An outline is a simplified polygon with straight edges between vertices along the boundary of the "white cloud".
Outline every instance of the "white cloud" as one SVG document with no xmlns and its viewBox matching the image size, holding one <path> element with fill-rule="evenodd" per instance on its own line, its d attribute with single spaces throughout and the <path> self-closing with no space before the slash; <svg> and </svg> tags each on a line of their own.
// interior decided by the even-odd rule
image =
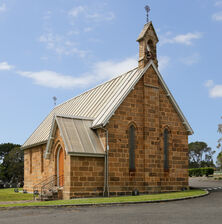
<svg viewBox="0 0 222 224">
<path fill-rule="evenodd" d="M 200 55 L 197 53 L 192 54 L 191 56 L 185 57 L 180 59 L 181 62 L 187 65 L 192 65 L 198 63 L 200 60 Z"/>
<path fill-rule="evenodd" d="M 43 56 L 39 58 L 42 60 L 45 61 L 49 60 L 48 59 L 48 57 L 47 56 Z"/>
<path fill-rule="evenodd" d="M 113 12 L 109 12 L 105 14 L 97 13 L 87 14 L 86 16 L 87 18 L 92 19 L 96 21 L 105 21 L 103 20 L 109 21 L 113 20 L 115 18 L 115 14 Z"/>
<path fill-rule="evenodd" d="M 75 55 L 81 58 L 84 58 L 88 52 L 88 51 L 78 49 L 77 44 L 74 42 L 70 41 L 67 37 L 55 34 L 51 33 L 53 32 L 49 32 L 45 34 L 44 34 L 39 37 L 39 41 L 46 44 L 47 48 L 54 51 L 56 54 L 61 55 Z"/>
<path fill-rule="evenodd" d="M 129 57 L 131 58 L 127 58 L 119 62 L 113 61 L 111 60 L 98 62 L 94 64 L 92 72 L 92 75 L 96 75 L 98 78 L 98 80 L 106 80 L 115 77 L 135 68 L 138 66 L 138 59 L 135 57 Z"/>
<path fill-rule="evenodd" d="M 0 71 L 3 70 L 10 70 L 14 68 L 14 66 L 10 65 L 6 62 L 1 62 L 0 65 Z"/>
<path fill-rule="evenodd" d="M 78 30 L 71 30 L 67 32 L 67 35 L 70 36 L 75 35 L 79 35 L 80 33 L 80 31 Z"/>
<path fill-rule="evenodd" d="M 215 13 L 212 15 L 212 19 L 215 21 L 222 21 L 222 11 Z"/>
<path fill-rule="evenodd" d="M 193 40 L 196 40 L 202 38 L 202 34 L 198 32 L 190 33 L 190 32 L 186 34 L 181 34 L 174 37 L 169 37 L 171 33 L 169 32 L 168 31 L 164 37 L 163 36 L 160 43 L 161 45 L 169 43 L 172 44 L 176 43 L 180 44 L 191 45 L 193 44 Z"/>
<path fill-rule="evenodd" d="M 128 58 L 124 60 L 117 62 L 109 60 L 110 61 L 103 61 L 95 63 L 92 67 L 92 72 L 86 73 L 81 76 L 77 77 L 66 75 L 60 74 L 53 71 L 45 70 L 37 72 L 25 71 L 17 71 L 17 75 L 18 74 L 22 76 L 33 80 L 35 84 L 47 87 L 56 88 L 75 88 L 88 87 L 94 84 L 113 78 L 130 70 L 138 66 L 138 62 L 136 57 Z"/>
<path fill-rule="evenodd" d="M 86 12 L 86 8 L 83 6 L 77 6 L 79 7 L 72 8 L 68 13 L 68 15 L 73 17 L 77 17 L 81 14 L 85 12 Z"/>
<path fill-rule="evenodd" d="M 6 10 L 6 4 L 4 2 L 1 6 L 0 4 L 0 12 L 5 12 Z"/>
<path fill-rule="evenodd" d="M 212 98 L 215 98 L 222 97 L 222 85 L 215 85 L 214 87 L 210 89 L 209 93 Z"/>
<path fill-rule="evenodd" d="M 208 88 L 209 92 L 209 96 L 212 98 L 218 98 L 222 97 L 222 85 L 214 84 L 213 80 L 209 80 L 205 82 L 205 86 Z"/>
<path fill-rule="evenodd" d="M 84 32 L 90 32 L 94 29 L 91 27 L 86 27 L 85 29 L 84 27 Z"/>
<path fill-rule="evenodd" d="M 216 1 L 215 4 L 216 7 L 222 6 L 222 1 Z"/>
<path fill-rule="evenodd" d="M 43 20 L 47 20 L 51 19 L 52 11 L 47 11 L 44 13 Z"/>
<path fill-rule="evenodd" d="M 80 5 L 80 6 L 75 7 L 71 9 L 68 13 L 68 17 L 69 16 L 74 19 L 75 19 L 81 16 L 85 18 L 84 19 L 92 21 L 93 20 L 94 22 L 109 21 L 113 20 L 115 18 L 115 14 L 112 12 L 103 12 L 105 11 L 101 12 L 93 10 L 88 7 Z"/>
<path fill-rule="evenodd" d="M 158 60 L 159 70 L 162 71 L 169 65 L 170 61 L 170 57 L 166 56 L 160 56 Z"/>
<path fill-rule="evenodd" d="M 208 87 L 212 87 L 214 84 L 213 80 L 208 80 L 205 82 L 205 86 Z"/>
<path fill-rule="evenodd" d="M 55 88 L 68 88 L 85 86 L 91 82 L 92 77 L 74 77 L 61 74 L 52 71 L 46 70 L 42 70 L 44 71 L 35 72 L 31 72 L 17 71 L 17 75 L 18 74 L 24 77 L 32 79 L 36 85 L 37 84 L 43 86 Z"/>
</svg>

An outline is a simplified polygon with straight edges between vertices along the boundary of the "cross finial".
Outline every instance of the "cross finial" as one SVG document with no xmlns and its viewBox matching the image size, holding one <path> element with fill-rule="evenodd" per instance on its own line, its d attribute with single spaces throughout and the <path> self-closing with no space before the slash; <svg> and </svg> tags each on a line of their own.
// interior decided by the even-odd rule
<svg viewBox="0 0 222 224">
<path fill-rule="evenodd" d="M 149 21 L 149 13 L 151 9 L 150 8 L 147 4 L 145 7 L 146 12 L 147 12 L 146 18 L 147 20 L 147 24 Z"/>
<path fill-rule="evenodd" d="M 53 99 L 54 103 L 54 106 L 56 106 L 56 103 L 57 99 L 54 95 Z"/>
</svg>

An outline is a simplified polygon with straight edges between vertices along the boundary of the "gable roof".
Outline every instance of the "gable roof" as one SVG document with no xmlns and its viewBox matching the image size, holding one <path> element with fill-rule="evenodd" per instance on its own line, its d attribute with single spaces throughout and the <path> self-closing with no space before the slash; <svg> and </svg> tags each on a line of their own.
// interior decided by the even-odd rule
<svg viewBox="0 0 222 224">
<path fill-rule="evenodd" d="M 162 85 L 182 120 L 189 134 L 193 134 L 193 131 L 185 117 L 176 102 L 169 90 L 161 75 L 152 60 L 142 69 L 136 68 L 128 72 L 94 88 L 61 104 L 54 108 L 51 112 L 33 133 L 22 146 L 23 149 L 29 148 L 38 145 L 46 143 L 49 137 L 53 118 L 56 115 L 63 115 L 83 117 L 87 117 L 93 119 L 92 126 L 91 128 L 97 128 L 101 126 L 105 126 L 108 122 L 111 117 L 119 106 L 127 96 L 150 66 L 152 66 L 156 72 L 159 78 Z"/>
<path fill-rule="evenodd" d="M 152 29 L 154 34 L 157 41 L 158 43 L 159 40 L 155 30 L 153 26 L 151 21 L 149 22 L 144 25 L 144 27 L 139 36 L 137 39 L 138 42 L 143 39 L 150 27 Z"/>
<path fill-rule="evenodd" d="M 57 128 L 59 128 L 65 147 L 67 154 L 89 156 L 104 156 L 105 152 L 104 148 L 97 134 L 91 128 L 93 120 L 89 118 L 84 118 L 64 116 L 58 116 L 54 116 L 50 133 L 47 144 L 45 157 L 46 157 L 50 154 L 52 145 L 55 135 Z"/>
</svg>

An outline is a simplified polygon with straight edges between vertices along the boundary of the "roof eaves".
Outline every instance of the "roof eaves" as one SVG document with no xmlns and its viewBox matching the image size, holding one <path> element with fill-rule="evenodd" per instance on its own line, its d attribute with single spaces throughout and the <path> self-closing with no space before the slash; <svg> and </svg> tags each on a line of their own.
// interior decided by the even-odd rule
<svg viewBox="0 0 222 224">
<path fill-rule="evenodd" d="M 24 143 L 21 148 L 29 148 L 33 146 L 31 145 L 35 145 L 36 147 L 36 143 L 38 145 L 42 142 L 34 143 L 35 144 L 30 144 L 26 145 L 26 144 L 33 135 L 44 122 L 48 117 L 50 114 L 51 112 L 52 114 L 55 109 L 54 107 L 51 111 L 43 120 L 38 126 L 27 139 Z M 45 141 L 41 141 L 43 142 L 47 142 L 47 140 L 43 140 Z"/>
<path fill-rule="evenodd" d="M 44 141 L 33 144 L 25 146 L 21 146 L 22 151 L 23 150 L 32 148 L 37 146 L 42 145 L 47 143 L 47 139 L 46 141 Z"/>
<path fill-rule="evenodd" d="M 67 153 L 72 156 L 76 156 L 91 157 L 104 157 L 105 156 L 105 152 L 104 154 L 102 153 L 89 153 L 83 152 L 85 153 L 75 152 L 69 152 Z"/>
</svg>

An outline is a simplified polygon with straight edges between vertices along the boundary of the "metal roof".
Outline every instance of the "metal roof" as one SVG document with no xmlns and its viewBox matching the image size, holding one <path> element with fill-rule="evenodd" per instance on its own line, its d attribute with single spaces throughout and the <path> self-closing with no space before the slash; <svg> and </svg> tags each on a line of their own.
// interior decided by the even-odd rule
<svg viewBox="0 0 222 224">
<path fill-rule="evenodd" d="M 175 108 L 179 114 L 185 125 L 189 133 L 192 135 L 193 131 L 183 114 L 173 97 L 166 85 L 161 75 L 152 60 L 142 69 L 136 68 L 128 72 L 94 88 L 55 107 L 51 112 L 33 133 L 22 146 L 23 149 L 31 147 L 39 143 L 40 144 L 46 143 L 49 137 L 51 125 L 52 125 L 53 117 L 56 115 L 60 115 L 84 117 L 89 117 L 94 119 L 92 123 L 92 128 L 96 128 L 100 126 L 105 126 L 111 117 L 119 106 L 127 96 L 150 66 L 153 66 L 158 76 L 163 87 L 169 96 Z"/>
<path fill-rule="evenodd" d="M 74 154 L 83 155 L 87 155 L 104 156 L 105 152 L 104 148 L 95 130 L 92 130 L 91 128 L 93 120 L 89 118 L 60 116 L 55 116 L 53 120 L 52 126 L 46 149 L 46 158 L 49 153 L 50 155 L 51 148 L 55 135 L 57 127 L 58 127 L 60 131 L 60 135 L 61 135 L 64 142 L 66 152 L 69 154 L 76 155 Z"/>
</svg>

